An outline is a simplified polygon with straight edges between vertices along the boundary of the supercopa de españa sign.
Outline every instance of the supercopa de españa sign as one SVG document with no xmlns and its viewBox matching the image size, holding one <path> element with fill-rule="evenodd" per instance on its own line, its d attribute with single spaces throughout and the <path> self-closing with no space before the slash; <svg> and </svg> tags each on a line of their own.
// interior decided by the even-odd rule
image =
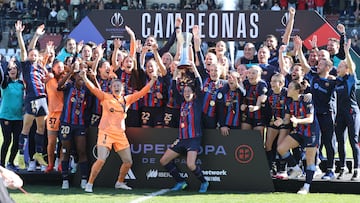
<svg viewBox="0 0 360 203">
<path fill-rule="evenodd" d="M 158 40 L 167 40 L 175 29 L 174 25 L 177 17 L 181 17 L 183 20 L 182 32 L 191 32 L 193 25 L 199 25 L 201 32 L 201 38 L 205 41 L 216 41 L 221 40 L 228 41 L 232 40 L 237 41 L 256 42 L 263 41 L 268 34 L 273 34 L 280 39 L 285 30 L 288 17 L 288 13 L 284 11 L 275 12 L 271 11 L 211 11 L 203 12 L 191 11 L 193 12 L 185 11 L 180 12 L 160 11 L 132 10 L 127 11 L 115 10 L 103 10 L 99 11 L 92 11 L 88 16 L 89 22 L 95 27 L 105 40 L 115 38 L 128 38 L 125 28 L 126 25 L 132 28 L 137 38 L 143 40 L 151 35 L 155 36 Z M 329 37 L 338 37 L 336 31 L 321 17 L 316 12 L 302 11 L 296 11 L 295 23 L 292 35 L 300 35 L 305 42 L 314 35 L 323 36 L 319 39 L 318 46 L 324 45 Z M 325 41 L 320 40 L 325 38 Z M 92 33 L 86 33 L 87 35 Z M 305 46 L 309 45 L 305 43 Z"/>
</svg>

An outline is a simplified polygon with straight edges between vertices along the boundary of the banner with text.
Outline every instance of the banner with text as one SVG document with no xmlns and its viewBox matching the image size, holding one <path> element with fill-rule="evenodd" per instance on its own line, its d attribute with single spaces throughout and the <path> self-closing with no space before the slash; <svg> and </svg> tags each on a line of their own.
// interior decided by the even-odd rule
<svg viewBox="0 0 360 203">
<path fill-rule="evenodd" d="M 75 38 L 79 41 L 83 37 L 90 38 L 93 34 L 95 39 L 103 39 L 107 40 L 115 38 L 122 38 L 129 39 L 124 26 L 126 25 L 132 28 L 137 38 L 143 40 L 151 35 L 155 36 L 158 40 L 167 40 L 171 35 L 175 28 L 175 19 L 180 16 L 183 19 L 182 32 L 191 32 L 193 25 L 199 25 L 201 32 L 201 38 L 205 41 L 216 41 L 221 40 L 228 41 L 232 40 L 236 41 L 257 42 L 265 40 L 267 34 L 273 34 L 280 39 L 285 30 L 289 14 L 284 11 L 275 12 L 271 11 L 209 11 L 205 12 L 191 11 L 158 11 L 136 10 L 127 11 L 117 10 L 102 10 L 98 11 L 92 11 L 72 32 L 70 36 Z M 320 16 L 316 12 L 302 11 L 297 11 L 292 35 L 300 35 L 304 40 L 305 46 L 309 46 L 307 39 L 311 39 L 313 34 L 320 36 L 318 42 L 319 47 L 324 45 L 329 37 L 338 37 L 336 31 Z"/>
<path fill-rule="evenodd" d="M 260 134 L 256 131 L 232 130 L 230 135 L 226 137 L 220 135 L 217 130 L 205 130 L 203 139 L 202 148 L 196 161 L 201 167 L 206 179 L 210 182 L 210 190 L 226 190 L 249 191 L 256 191 L 267 192 L 274 191 L 274 187 L 270 175 Z M 133 165 L 126 177 L 126 181 L 131 187 L 140 188 L 169 188 L 173 186 L 175 182 L 169 173 L 160 165 L 159 160 L 166 150 L 177 138 L 178 129 L 157 129 L 127 128 L 127 135 L 131 144 L 131 150 L 133 158 Z M 102 186 L 112 187 L 116 181 L 121 161 L 117 154 L 112 151 L 107 161 L 95 182 L 95 185 Z M 186 166 L 186 157 L 182 156 L 174 160 L 181 170 L 181 176 L 185 178 L 189 185 L 189 189 L 198 189 L 200 183 L 192 173 Z M 89 160 L 91 162 L 95 161 L 96 153 L 96 131 L 91 131 L 88 144 L 90 148 Z"/>
</svg>

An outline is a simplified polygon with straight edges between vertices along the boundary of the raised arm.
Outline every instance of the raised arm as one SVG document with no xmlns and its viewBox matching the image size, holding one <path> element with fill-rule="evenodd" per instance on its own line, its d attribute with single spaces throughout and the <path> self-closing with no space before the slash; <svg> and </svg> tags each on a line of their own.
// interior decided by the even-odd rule
<svg viewBox="0 0 360 203">
<path fill-rule="evenodd" d="M 280 71 L 284 76 L 288 74 L 289 74 L 290 70 L 289 71 L 289 67 L 287 67 L 285 62 L 285 58 L 283 54 L 286 53 L 286 45 L 281 45 L 279 49 L 278 59 Z"/>
<path fill-rule="evenodd" d="M 302 50 L 302 43 L 303 43 L 300 37 L 299 36 L 295 36 L 294 39 L 294 49 L 295 47 L 297 54 L 298 52 L 298 57 L 300 61 L 301 65 L 304 70 L 304 72 L 305 74 L 309 72 L 311 69 L 310 65 L 308 63 L 304 54 Z"/>
<path fill-rule="evenodd" d="M 27 59 L 27 52 L 23 38 L 22 33 L 25 27 L 22 23 L 23 22 L 18 20 L 15 24 L 16 33 L 20 50 L 20 57 L 21 61 L 26 61 Z"/>
<path fill-rule="evenodd" d="M 96 72 L 97 70 L 98 65 L 100 61 L 103 57 L 104 49 L 103 49 L 101 44 L 100 44 L 95 48 L 96 50 L 96 51 L 98 54 L 94 61 L 93 61 L 91 69 L 92 69 L 92 71 Z"/>
<path fill-rule="evenodd" d="M 74 69 L 78 69 L 79 67 L 79 62 L 77 61 L 76 60 L 70 69 L 66 74 L 65 76 L 61 78 L 61 79 L 58 83 L 58 85 L 57 90 L 60 91 L 64 90 L 66 82 L 69 80 L 74 73 Z"/>
<path fill-rule="evenodd" d="M 161 56 L 165 53 L 169 51 L 171 47 L 175 42 L 176 36 L 176 31 L 177 29 L 181 29 L 182 24 L 183 20 L 181 18 L 177 18 L 175 21 L 175 29 L 174 31 L 167 42 L 159 51 L 159 55 Z"/>
<path fill-rule="evenodd" d="M 118 61 L 118 55 L 120 51 L 121 43 L 122 43 L 120 39 L 117 38 L 113 40 L 114 50 L 113 52 L 111 62 L 112 60 L 112 65 L 114 68 L 114 72 L 116 72 L 120 67 L 121 69 L 121 61 Z"/>
<path fill-rule="evenodd" d="M 137 56 L 136 55 L 136 46 L 137 46 L 135 34 L 131 28 L 127 26 L 125 26 L 125 28 L 130 37 L 130 51 L 129 55 L 133 57 Z"/>
<path fill-rule="evenodd" d="M 285 32 L 283 36 L 282 43 L 286 45 L 288 45 L 288 44 L 290 40 L 291 34 L 293 30 L 294 21 L 295 13 L 295 9 L 292 7 L 290 7 L 289 10 L 289 20 L 287 24 Z"/>
<path fill-rule="evenodd" d="M 29 49 L 34 49 L 36 48 L 36 44 L 40 36 L 42 36 L 45 32 L 45 26 L 43 23 L 42 25 L 38 26 L 34 35 L 29 44 L 29 48 L 28 46 Z"/>
<path fill-rule="evenodd" d="M 127 108 L 133 103 L 138 100 L 142 97 L 148 93 L 151 87 L 152 86 L 153 86 L 157 79 L 157 76 L 152 76 L 151 80 L 139 91 L 129 95 L 125 96 L 126 104 Z"/>
<path fill-rule="evenodd" d="M 337 29 L 340 34 L 339 51 L 336 55 L 339 59 L 344 60 L 346 57 L 346 53 L 344 52 L 345 44 L 345 39 L 346 41 L 345 37 L 346 35 L 345 26 L 342 24 L 338 24 L 337 27 Z"/>
<path fill-rule="evenodd" d="M 356 66 L 350 54 L 351 43 L 351 39 L 348 39 L 347 43 L 344 45 L 345 59 L 347 65 L 349 69 L 349 73 L 352 75 L 354 75 L 355 74 Z"/>
<path fill-rule="evenodd" d="M 86 86 L 91 92 L 92 93 L 101 101 L 104 99 L 105 93 L 95 86 L 88 78 L 86 73 L 88 72 L 84 69 L 82 69 L 79 74 L 80 74 L 80 75 L 84 82 Z"/>
<path fill-rule="evenodd" d="M 154 55 L 154 58 L 156 62 L 159 67 L 160 74 L 162 77 L 165 76 L 167 71 L 165 66 L 162 61 L 161 57 L 158 51 L 158 46 L 159 45 L 155 44 L 153 45 L 152 46 L 152 51 Z"/>
</svg>

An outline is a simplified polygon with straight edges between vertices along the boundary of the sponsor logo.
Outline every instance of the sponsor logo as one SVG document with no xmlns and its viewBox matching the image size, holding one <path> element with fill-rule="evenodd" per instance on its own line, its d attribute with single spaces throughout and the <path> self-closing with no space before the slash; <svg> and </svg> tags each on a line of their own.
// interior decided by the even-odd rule
<svg viewBox="0 0 360 203">
<path fill-rule="evenodd" d="M 136 178 L 132 170 L 130 169 L 125 177 L 125 179 L 132 180 L 136 180 Z"/>
<path fill-rule="evenodd" d="M 171 178 L 172 176 L 169 172 L 159 171 L 156 169 L 151 169 L 147 172 L 146 173 L 146 177 L 148 181 L 151 178 Z M 188 178 L 188 174 L 186 173 L 181 172 L 180 175 L 183 178 Z"/>
<path fill-rule="evenodd" d="M 221 182 L 221 176 L 227 176 L 227 171 L 223 169 L 224 170 L 203 170 L 202 172 L 206 180 L 210 182 Z"/>
<path fill-rule="evenodd" d="M 251 147 L 248 145 L 241 145 L 237 147 L 235 151 L 235 158 L 238 162 L 242 164 L 246 164 L 252 161 L 254 154 L 252 147 Z"/>
<path fill-rule="evenodd" d="M 119 27 L 123 24 L 124 20 L 121 14 L 122 13 L 116 12 L 118 13 L 114 13 L 110 20 L 111 24 L 115 27 Z"/>
</svg>

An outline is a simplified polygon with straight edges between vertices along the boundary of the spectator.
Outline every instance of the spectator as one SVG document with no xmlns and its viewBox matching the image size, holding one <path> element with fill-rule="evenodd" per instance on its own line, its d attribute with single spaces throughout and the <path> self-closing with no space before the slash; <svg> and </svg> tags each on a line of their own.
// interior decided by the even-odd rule
<svg viewBox="0 0 360 203">
<path fill-rule="evenodd" d="M 104 5 L 105 7 L 104 3 L 104 2 L 105 1 L 101 0 L 98 2 L 98 10 L 104 10 Z"/>
<path fill-rule="evenodd" d="M 19 169 L 14 165 L 14 160 L 17 153 L 18 147 L 19 138 L 21 131 L 20 127 L 23 123 L 23 113 L 22 109 L 24 101 L 23 94 L 24 96 L 24 84 L 22 80 L 19 80 L 20 70 L 15 62 L 16 61 L 9 61 L 9 64 L 6 70 L 5 79 L 2 84 L 1 89 L 2 104 L 0 107 L 0 119 L 3 137 L 3 143 L 1 149 L 1 165 L 5 167 L 5 160 L 8 153 L 8 148 L 12 142 L 12 145 L 10 153 L 9 160 L 6 167 L 11 170 L 16 171 Z"/>
<path fill-rule="evenodd" d="M 65 28 L 66 26 L 66 25 L 68 18 L 68 13 L 63 6 L 64 5 L 60 5 L 60 10 L 58 12 L 57 17 L 57 21 L 59 26 L 61 30 Z M 76 11 L 78 14 L 78 11 L 76 7 Z M 74 12 L 75 14 L 75 9 Z M 75 19 L 74 20 L 75 22 Z M 77 22 L 77 19 L 76 20 Z"/>
<path fill-rule="evenodd" d="M 272 11 L 280 11 L 281 9 L 278 2 L 276 0 L 271 8 Z"/>
<path fill-rule="evenodd" d="M 267 0 L 260 0 L 259 9 L 262 10 L 267 10 L 268 9 Z"/>
<path fill-rule="evenodd" d="M 16 8 L 21 14 L 24 10 L 24 1 L 22 0 L 16 0 Z"/>
<path fill-rule="evenodd" d="M 56 32 L 57 18 L 57 14 L 58 14 L 56 10 L 56 7 L 53 7 L 49 14 L 48 18 L 47 25 L 50 29 L 50 31 L 51 33 L 55 33 Z"/>
<path fill-rule="evenodd" d="M 359 55 L 360 55 L 360 48 L 359 44 L 358 37 L 356 34 L 352 40 L 351 48 Z"/>
<path fill-rule="evenodd" d="M 215 0 L 209 0 L 207 1 L 208 9 L 209 10 L 213 10 L 217 8 L 217 6 L 215 2 Z"/>
<path fill-rule="evenodd" d="M 286 10 L 288 5 L 288 0 L 280 0 L 280 7 L 283 9 L 281 10 Z"/>
<path fill-rule="evenodd" d="M 62 5 L 64 9 L 67 10 L 68 10 L 68 5 L 65 0 L 58 0 L 58 5 L 57 3 L 59 10 Z"/>
<path fill-rule="evenodd" d="M 10 6 L 7 10 L 8 15 L 13 18 L 17 18 L 17 17 L 19 13 L 16 7 L 16 3 L 15 1 L 11 1 L 10 4 Z"/>
<path fill-rule="evenodd" d="M 40 8 L 41 4 L 41 1 L 39 0 L 29 0 L 28 6 L 28 10 L 32 11 L 37 9 Z"/>
<path fill-rule="evenodd" d="M 319 14 L 319 15 L 324 16 L 323 10 L 324 8 L 324 6 L 327 0 L 314 0 L 314 1 L 316 8 L 316 9 Z"/>
<path fill-rule="evenodd" d="M 311 11 L 315 10 L 315 6 L 316 8 L 315 4 L 315 0 L 307 0 L 307 7 L 309 11 Z"/>
<path fill-rule="evenodd" d="M 296 6 L 297 0 L 288 0 L 288 9 L 291 7 L 295 9 L 296 9 Z"/>
<path fill-rule="evenodd" d="M 128 10 L 129 8 L 128 2 L 127 1 L 123 1 L 121 8 L 121 10 Z"/>
<path fill-rule="evenodd" d="M 191 2 L 191 0 L 187 0 L 183 8 L 183 9 L 188 10 L 192 9 Z"/>
<path fill-rule="evenodd" d="M 297 10 L 306 10 L 306 3 L 307 5 L 306 0 L 298 0 L 298 3 Z"/>
<path fill-rule="evenodd" d="M 8 48 L 17 48 L 18 46 L 18 40 L 16 34 L 13 29 L 10 29 L 9 35 L 8 38 Z"/>
<path fill-rule="evenodd" d="M 197 6 L 197 10 L 200 11 L 204 11 L 208 10 L 208 7 L 206 3 L 205 4 L 205 0 L 201 0 L 201 3 Z"/>
<path fill-rule="evenodd" d="M 6 12 L 6 8 L 3 3 L 0 3 L 0 17 L 4 17 L 7 11 Z"/>
<path fill-rule="evenodd" d="M 51 10 L 47 7 L 47 3 L 45 2 L 44 1 L 40 7 L 39 6 L 38 13 L 38 17 L 42 20 L 46 20 L 48 18 L 50 11 Z"/>
</svg>

